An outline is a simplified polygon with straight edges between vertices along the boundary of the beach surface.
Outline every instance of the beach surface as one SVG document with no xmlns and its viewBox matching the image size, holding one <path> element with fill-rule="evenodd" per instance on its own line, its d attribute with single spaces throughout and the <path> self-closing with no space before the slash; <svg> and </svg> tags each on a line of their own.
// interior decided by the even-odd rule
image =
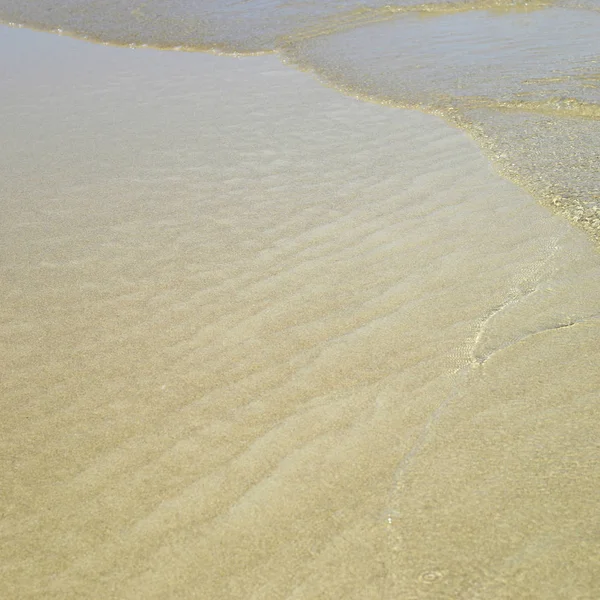
<svg viewBox="0 0 600 600">
<path fill-rule="evenodd" d="M 2 97 L 0 101 L 0 594 L 3 598 L 404 599 L 599 598 L 599 543 L 600 255 L 592 239 L 498 174 L 473 140 L 435 116 L 368 103 L 345 96 L 272 56 L 236 57 L 103 46 L 46 33 L 6 27 L 0 29 Z"/>
</svg>

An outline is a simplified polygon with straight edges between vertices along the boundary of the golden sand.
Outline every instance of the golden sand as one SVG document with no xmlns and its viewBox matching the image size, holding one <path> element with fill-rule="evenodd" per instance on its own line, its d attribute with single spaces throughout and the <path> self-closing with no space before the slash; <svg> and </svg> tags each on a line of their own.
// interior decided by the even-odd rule
<svg viewBox="0 0 600 600">
<path fill-rule="evenodd" d="M 1 486 L 0 595 L 4 598 L 297 598 L 591 598 L 600 593 L 597 578 L 597 406 L 600 384 L 600 258 L 585 237 L 495 174 L 472 141 L 434 117 L 367 104 L 344 97 L 269 57 L 241 59 L 108 48 L 32 32 L 2 30 L 3 42 L 20 51 L 20 61 L 4 66 L 5 95 L 0 107 L 0 220 Z"/>
</svg>

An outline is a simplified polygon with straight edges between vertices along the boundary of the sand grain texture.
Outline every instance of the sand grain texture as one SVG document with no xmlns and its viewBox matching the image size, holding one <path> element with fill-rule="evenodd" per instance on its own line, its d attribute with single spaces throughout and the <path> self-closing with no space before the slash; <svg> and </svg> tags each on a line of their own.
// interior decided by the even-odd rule
<svg viewBox="0 0 600 600">
<path fill-rule="evenodd" d="M 591 598 L 599 589 L 592 572 L 597 560 L 597 403 L 600 386 L 600 261 L 586 238 L 495 174 L 472 142 L 434 117 L 365 104 L 342 96 L 269 57 L 239 59 L 101 47 L 39 33 L 3 29 L 1 42 L 21 51 L 19 62 L 2 62 L 7 93 L 1 104 L 0 251 L 1 459 L 0 594 L 5 598 Z"/>
</svg>

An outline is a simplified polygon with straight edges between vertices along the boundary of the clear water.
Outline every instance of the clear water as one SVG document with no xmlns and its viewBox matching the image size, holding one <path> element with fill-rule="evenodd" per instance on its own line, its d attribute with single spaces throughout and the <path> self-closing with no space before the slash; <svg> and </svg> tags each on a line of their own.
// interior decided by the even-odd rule
<svg viewBox="0 0 600 600">
<path fill-rule="evenodd" d="M 287 62 L 315 72 L 320 78 L 349 94 L 393 105 L 417 107 L 440 114 L 471 132 L 504 174 L 519 182 L 543 202 L 561 212 L 600 240 L 600 34 L 600 3 L 593 1 L 525 2 L 453 1 L 432 3 L 371 1 L 306 2 L 266 1 L 240 1 L 102 2 L 46 0 L 34 3 L 0 0 L 0 18 L 5 22 L 64 32 L 102 42 L 242 54 L 278 51 Z"/>
<path fill-rule="evenodd" d="M 543 599 L 599 598 L 597 514 L 600 365 L 600 258 L 587 237 L 493 171 L 470 138 L 431 115 L 384 106 L 409 106 L 436 113 L 471 132 L 501 170 L 597 236 L 597 20 L 595 5 L 405 4 L 222 2 L 0 2 L 4 20 L 110 43 L 107 47 L 29 30 L 0 27 L 0 465 L 2 598 L 236 598 L 461 599 Z M 265 56 L 228 58 L 199 52 L 132 51 L 127 43 Z"/>
</svg>

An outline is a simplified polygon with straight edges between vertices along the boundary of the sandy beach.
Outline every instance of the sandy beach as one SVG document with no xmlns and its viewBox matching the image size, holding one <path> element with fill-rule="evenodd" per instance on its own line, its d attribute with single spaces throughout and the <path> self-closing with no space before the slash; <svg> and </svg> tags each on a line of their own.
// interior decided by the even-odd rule
<svg viewBox="0 0 600 600">
<path fill-rule="evenodd" d="M 472 139 L 435 116 L 363 102 L 329 89 L 308 74 L 284 66 L 276 56 L 233 57 L 104 46 L 50 34 L 2 26 L 0 33 L 2 96 L 0 103 L 0 597 L 8 599 L 263 599 L 591 599 L 599 596 L 598 404 L 600 388 L 600 255 L 591 238 L 498 174 Z"/>
</svg>

